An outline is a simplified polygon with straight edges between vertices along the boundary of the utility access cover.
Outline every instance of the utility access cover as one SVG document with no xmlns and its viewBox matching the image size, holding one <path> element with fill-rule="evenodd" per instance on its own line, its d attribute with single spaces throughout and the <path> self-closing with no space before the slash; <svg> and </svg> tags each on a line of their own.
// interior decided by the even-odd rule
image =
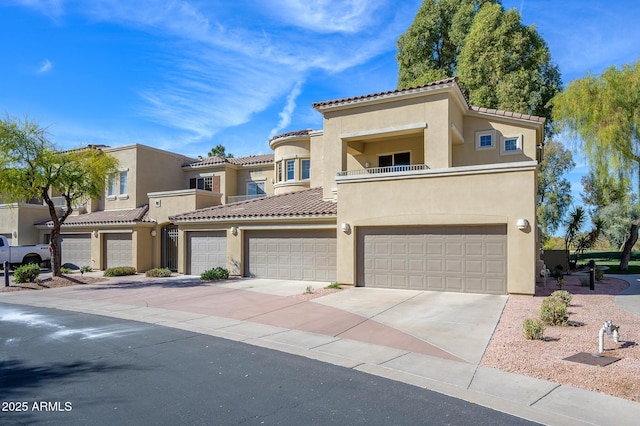
<svg viewBox="0 0 640 426">
<path fill-rule="evenodd" d="M 620 360 L 620 358 L 582 352 L 563 359 L 563 360 L 568 361 L 597 366 L 603 367 L 613 363 Z"/>
</svg>

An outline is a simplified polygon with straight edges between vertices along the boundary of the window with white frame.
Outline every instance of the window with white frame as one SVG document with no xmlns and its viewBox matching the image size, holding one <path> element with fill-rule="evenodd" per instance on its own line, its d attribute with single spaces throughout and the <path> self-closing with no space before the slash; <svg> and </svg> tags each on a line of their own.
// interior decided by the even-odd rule
<svg viewBox="0 0 640 426">
<path fill-rule="evenodd" d="M 107 196 L 110 197 L 115 197 L 116 176 L 115 173 L 111 173 L 108 175 L 107 186 Z"/>
<path fill-rule="evenodd" d="M 512 136 L 501 136 L 501 155 L 506 155 L 522 153 L 522 134 L 518 135 Z"/>
<path fill-rule="evenodd" d="M 496 145 L 496 130 L 485 130 L 483 131 L 477 131 L 475 134 L 476 146 L 476 150 L 481 150 L 494 149 Z"/>
<path fill-rule="evenodd" d="M 209 191 L 213 191 L 213 176 L 206 176 L 204 177 L 190 178 L 190 189 L 197 189 Z"/>
<path fill-rule="evenodd" d="M 265 188 L 265 183 L 263 182 L 248 182 L 247 185 L 247 195 L 255 197 L 256 196 L 266 195 Z"/>
<path fill-rule="evenodd" d="M 119 195 L 123 196 L 127 195 L 128 185 L 128 172 L 126 171 L 121 171 L 119 175 L 119 185 L 120 183 L 119 191 Z"/>
<path fill-rule="evenodd" d="M 301 161 L 301 179 L 305 180 L 310 179 L 310 160 L 308 159 L 304 159 L 302 160 Z"/>
<path fill-rule="evenodd" d="M 378 167 L 385 167 L 405 165 L 411 165 L 410 156 L 410 152 L 401 152 L 397 153 L 385 155 L 380 155 L 378 158 Z"/>
<path fill-rule="evenodd" d="M 295 161 L 293 160 L 287 160 L 286 163 L 286 180 L 294 180 L 295 178 Z"/>
</svg>

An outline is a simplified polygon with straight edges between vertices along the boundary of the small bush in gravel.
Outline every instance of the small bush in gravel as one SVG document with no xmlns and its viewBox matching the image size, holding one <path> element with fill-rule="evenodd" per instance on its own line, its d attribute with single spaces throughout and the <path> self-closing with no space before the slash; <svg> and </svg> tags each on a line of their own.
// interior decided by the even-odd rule
<svg viewBox="0 0 640 426">
<path fill-rule="evenodd" d="M 93 269 L 89 266 L 85 265 L 80 268 L 81 275 L 82 274 L 86 272 L 91 272 L 92 270 Z"/>
<path fill-rule="evenodd" d="M 64 274 L 71 274 L 73 272 L 71 268 L 65 267 L 61 267 L 60 270 L 61 273 Z"/>
<path fill-rule="evenodd" d="M 212 269 L 207 270 L 202 273 L 200 279 L 203 281 L 207 281 L 227 279 L 229 276 L 229 271 L 225 268 L 221 267 L 217 267 Z"/>
<path fill-rule="evenodd" d="M 595 280 L 598 282 L 602 281 L 603 277 L 604 279 L 604 274 L 603 270 L 595 268 Z"/>
<path fill-rule="evenodd" d="M 38 264 L 27 264 L 19 267 L 14 270 L 14 279 L 15 283 L 24 283 L 29 282 L 33 283 L 37 279 L 40 274 L 40 268 Z"/>
<path fill-rule="evenodd" d="M 337 282 L 333 282 L 335 283 L 330 284 L 324 288 L 328 289 L 341 289 L 341 287 Z"/>
<path fill-rule="evenodd" d="M 559 290 L 553 292 L 550 297 L 555 297 L 559 299 L 568 306 L 570 303 L 572 299 L 572 294 L 567 291 L 563 290 Z"/>
<path fill-rule="evenodd" d="M 121 266 L 123 267 L 115 267 L 106 269 L 103 276 L 110 277 L 123 276 L 136 275 L 137 271 L 136 272 L 136 268 L 127 266 L 127 267 Z"/>
<path fill-rule="evenodd" d="M 157 277 L 161 278 L 166 277 L 170 277 L 172 273 L 170 269 L 166 268 L 155 268 L 150 270 L 146 271 L 145 276 L 148 277 Z"/>
<path fill-rule="evenodd" d="M 590 286 L 589 278 L 585 277 L 580 277 L 580 286 L 582 287 L 586 287 Z"/>
<path fill-rule="evenodd" d="M 567 305 L 559 298 L 550 296 L 543 299 L 540 311 L 540 318 L 542 322 L 548 325 L 568 325 L 568 312 Z"/>
<path fill-rule="evenodd" d="M 544 332 L 544 325 L 541 320 L 538 319 L 526 318 L 523 323 L 523 331 L 524 337 L 528 340 L 542 340 Z"/>
</svg>

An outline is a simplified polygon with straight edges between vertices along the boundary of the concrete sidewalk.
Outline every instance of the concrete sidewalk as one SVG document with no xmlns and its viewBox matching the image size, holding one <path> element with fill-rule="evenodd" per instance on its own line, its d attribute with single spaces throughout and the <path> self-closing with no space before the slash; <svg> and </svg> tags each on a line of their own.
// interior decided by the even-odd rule
<svg viewBox="0 0 640 426">
<path fill-rule="evenodd" d="M 105 283 L 46 290 L 0 293 L 0 302 L 62 309 L 146 322 L 193 331 L 295 354 L 415 385 L 545 424 L 614 424 L 618 425 L 635 424 L 640 416 L 640 404 L 622 399 L 483 367 L 479 364 L 507 300 L 504 296 L 361 288 L 350 288 L 309 300 L 302 296 L 308 286 L 322 290 L 328 283 L 250 279 L 237 279 L 218 284 L 202 284 L 197 277 L 184 276 L 161 279 L 150 279 L 140 276 L 111 279 Z M 624 304 L 640 309 L 638 277 L 626 277 L 632 283 L 630 297 L 625 296 Z"/>
</svg>

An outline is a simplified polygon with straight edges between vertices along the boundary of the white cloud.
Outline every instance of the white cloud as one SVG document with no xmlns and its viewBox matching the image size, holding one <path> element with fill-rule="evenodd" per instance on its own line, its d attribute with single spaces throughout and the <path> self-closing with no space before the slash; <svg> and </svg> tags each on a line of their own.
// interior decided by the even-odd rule
<svg viewBox="0 0 640 426">
<path fill-rule="evenodd" d="M 147 79 L 146 86 L 133 89 L 140 94 L 141 104 L 130 107 L 141 116 L 168 129 L 180 130 L 188 143 L 209 139 L 221 130 L 248 122 L 254 115 L 270 107 L 290 91 L 286 107 L 280 112 L 278 130 L 290 125 L 296 99 L 302 94 L 302 82 L 315 72 L 336 73 L 361 64 L 382 53 L 394 49 L 397 35 L 406 29 L 407 19 L 412 17 L 419 2 L 397 4 L 386 0 L 311 1 L 285 0 L 274 5 L 272 0 L 261 5 L 233 3 L 220 8 L 207 1 L 129 0 L 96 0 L 89 2 L 74 0 L 22 0 L 22 4 L 41 11 L 50 8 L 72 15 L 143 31 L 155 36 L 162 49 L 149 55 L 157 69 L 153 79 Z M 258 9 L 265 5 L 282 19 L 268 19 Z M 306 30 L 292 31 L 292 25 Z M 323 32 L 321 38 L 313 32 Z M 245 19 L 244 14 L 253 14 Z"/>
<path fill-rule="evenodd" d="M 50 72 L 53 67 L 53 66 L 52 62 L 47 59 L 45 59 L 42 63 L 38 70 L 39 75 L 40 74 L 44 74 Z"/>
<path fill-rule="evenodd" d="M 270 11 L 288 24 L 312 31 L 323 33 L 341 32 L 352 33 L 360 31 L 373 21 L 373 15 L 381 4 L 381 1 L 367 0 L 280 0 L 268 2 Z"/>
<path fill-rule="evenodd" d="M 291 118 L 296 106 L 296 98 L 300 95 L 303 81 L 298 81 L 294 86 L 292 90 L 287 97 L 287 101 L 285 106 L 283 110 L 279 114 L 280 120 L 277 126 L 271 130 L 269 137 L 270 138 L 277 135 L 281 131 L 287 127 L 291 122 Z"/>
</svg>

